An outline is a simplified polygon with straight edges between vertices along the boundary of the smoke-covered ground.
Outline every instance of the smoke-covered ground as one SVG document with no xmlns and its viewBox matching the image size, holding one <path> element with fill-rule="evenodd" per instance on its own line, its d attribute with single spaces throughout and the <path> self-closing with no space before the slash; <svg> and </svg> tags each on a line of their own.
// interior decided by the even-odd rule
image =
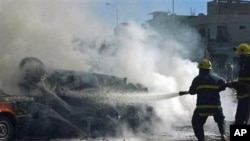
<svg viewBox="0 0 250 141">
<path fill-rule="evenodd" d="M 0 40 L 1 46 L 0 57 L 0 86 L 6 93 L 13 94 L 19 94 L 20 92 L 17 86 L 18 70 L 18 66 L 23 57 L 33 56 L 42 60 L 50 69 L 61 69 L 94 72 L 122 77 L 126 77 L 128 82 L 133 83 L 139 83 L 147 87 L 150 94 L 170 94 L 175 93 L 181 90 L 187 90 L 193 78 L 198 74 L 197 63 L 190 60 L 201 59 L 204 48 L 198 33 L 192 28 L 177 24 L 173 26 L 157 30 L 146 25 L 144 28 L 130 20 L 127 24 L 122 24 L 115 32 L 106 25 L 104 21 L 100 21 L 95 14 L 95 3 L 79 0 L 9 0 L 0 0 L 0 28 L 1 34 Z M 192 113 L 195 107 L 196 97 L 189 95 L 180 97 L 166 98 L 157 98 L 153 101 L 146 101 L 146 103 L 154 108 L 157 116 L 160 120 L 153 123 L 151 134 L 144 134 L 143 131 L 136 133 L 130 131 L 124 125 L 120 138 L 111 140 L 187 140 L 194 139 L 191 127 L 191 119 Z M 222 92 L 222 102 L 227 122 L 232 121 L 234 116 L 235 106 L 234 99 L 230 90 Z M 206 124 L 206 131 L 212 135 L 217 133 L 217 128 L 213 120 L 208 120 Z M 133 101 L 133 96 L 123 103 L 131 104 L 131 101 L 140 103 L 140 100 Z M 147 97 L 147 95 L 141 95 L 141 99 Z M 105 96 L 112 99 L 112 95 Z M 115 103 L 120 101 L 112 100 Z"/>
</svg>

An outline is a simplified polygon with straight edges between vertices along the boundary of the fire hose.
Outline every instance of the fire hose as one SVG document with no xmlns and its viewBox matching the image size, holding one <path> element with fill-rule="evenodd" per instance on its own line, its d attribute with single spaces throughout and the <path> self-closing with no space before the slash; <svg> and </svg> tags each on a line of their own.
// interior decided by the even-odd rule
<svg viewBox="0 0 250 141">
<path fill-rule="evenodd" d="M 172 93 L 162 94 L 157 94 L 148 96 L 149 99 L 152 100 L 167 99 L 176 97 L 188 94 L 190 93 L 187 91 L 181 91 L 179 92 Z"/>
</svg>

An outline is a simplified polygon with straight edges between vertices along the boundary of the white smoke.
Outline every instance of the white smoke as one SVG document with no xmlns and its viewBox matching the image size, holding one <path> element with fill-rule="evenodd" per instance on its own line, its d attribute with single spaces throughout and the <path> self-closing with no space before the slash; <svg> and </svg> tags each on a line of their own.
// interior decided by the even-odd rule
<svg viewBox="0 0 250 141">
<path fill-rule="evenodd" d="M 46 0 L 19 0 L 21 1 L 12 0 L 8 1 L 2 0 L 0 2 L 1 17 L 0 26 L 1 36 L 0 40 L 1 44 L 0 60 L 1 66 L 1 83 L 6 90 L 7 91 L 9 84 L 4 85 L 3 83 L 13 83 L 7 81 L 11 78 L 10 71 L 18 70 L 17 69 L 18 64 L 23 57 L 32 56 L 39 58 L 47 65 L 51 67 L 66 69 L 66 68 L 85 71 L 88 71 L 90 67 L 86 62 L 93 57 L 86 53 L 78 51 L 72 41 L 78 38 L 84 38 L 86 48 L 88 48 L 90 43 L 94 41 L 97 45 L 101 42 L 104 35 L 98 33 L 107 33 L 104 26 L 103 26 L 89 14 L 87 9 L 91 7 L 80 0 L 76 0 L 72 1 L 68 0 L 56 0 L 52 1 Z"/>
<path fill-rule="evenodd" d="M 152 29 L 145 29 L 133 22 L 129 22 L 123 31 L 115 35 L 110 34 L 114 31 L 108 31 L 108 27 L 102 24 L 103 22 L 96 19 L 93 11 L 92 6 L 81 0 L 22 0 L 0 0 L 0 29 L 1 33 L 0 37 L 1 49 L 0 65 L 1 69 L 0 74 L 0 86 L 7 92 L 14 93 L 12 87 L 15 81 L 16 70 L 21 59 L 28 56 L 33 56 L 39 58 L 48 66 L 54 68 L 79 70 L 82 71 L 92 71 L 124 77 L 127 77 L 129 82 L 136 83 L 140 83 L 148 87 L 150 92 L 172 93 L 182 90 L 188 90 L 192 80 L 198 73 L 197 64 L 186 58 L 190 55 L 195 55 L 188 51 L 201 50 L 200 39 L 197 33 L 193 30 L 189 28 L 180 28 L 177 32 L 178 36 L 166 35 L 163 37 Z M 169 128 L 173 125 L 177 124 L 190 125 L 191 116 L 194 108 L 196 100 L 194 96 L 184 96 L 152 103 L 158 115 L 164 122 L 164 124 L 159 124 L 159 129 Z M 104 51 L 100 53 L 101 45 L 104 45 Z"/>
</svg>

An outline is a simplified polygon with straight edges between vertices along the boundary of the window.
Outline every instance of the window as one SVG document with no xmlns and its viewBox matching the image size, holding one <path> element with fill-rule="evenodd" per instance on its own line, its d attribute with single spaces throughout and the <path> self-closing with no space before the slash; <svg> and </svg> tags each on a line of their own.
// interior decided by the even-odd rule
<svg viewBox="0 0 250 141">
<path fill-rule="evenodd" d="M 227 42 L 231 40 L 231 37 L 229 33 L 228 32 L 228 27 L 226 26 L 217 26 L 217 41 L 220 42 Z"/>
<path fill-rule="evenodd" d="M 239 28 L 239 30 L 245 30 L 246 28 L 246 26 L 240 25 Z"/>
</svg>

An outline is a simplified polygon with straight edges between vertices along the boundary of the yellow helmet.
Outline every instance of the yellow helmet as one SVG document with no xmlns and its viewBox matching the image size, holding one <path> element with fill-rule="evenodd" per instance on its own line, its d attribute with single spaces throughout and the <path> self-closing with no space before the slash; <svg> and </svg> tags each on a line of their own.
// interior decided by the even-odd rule
<svg viewBox="0 0 250 141">
<path fill-rule="evenodd" d="M 241 43 L 236 49 L 237 54 L 240 55 L 250 55 L 250 45 L 246 43 Z"/>
<path fill-rule="evenodd" d="M 207 69 L 211 70 L 212 68 L 212 64 L 210 60 L 206 59 L 202 59 L 198 64 L 198 68 L 201 69 L 202 68 L 203 69 Z"/>
</svg>

